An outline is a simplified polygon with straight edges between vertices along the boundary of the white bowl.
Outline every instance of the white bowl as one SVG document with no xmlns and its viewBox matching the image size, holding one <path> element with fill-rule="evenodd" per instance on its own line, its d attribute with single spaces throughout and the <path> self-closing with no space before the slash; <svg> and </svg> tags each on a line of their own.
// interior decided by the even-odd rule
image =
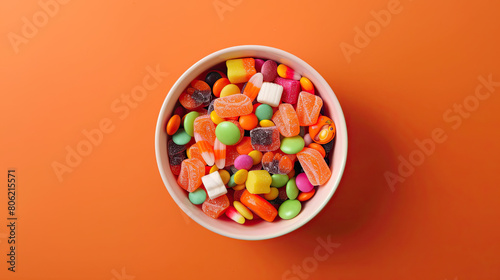
<svg viewBox="0 0 500 280">
<path fill-rule="evenodd" d="M 216 233 L 232 238 L 246 240 L 262 240 L 277 237 L 291 232 L 301 227 L 319 213 L 330 200 L 337 188 L 341 179 L 347 159 L 347 129 L 342 109 L 332 89 L 320 74 L 304 61 L 285 51 L 270 47 L 254 45 L 244 45 L 222 49 L 207 56 L 200 60 L 183 73 L 170 90 L 161 108 L 157 122 L 155 137 L 155 148 L 158 167 L 165 186 L 173 199 L 184 212 L 195 221 L 204 227 Z M 229 219 L 214 219 L 204 214 L 201 209 L 191 203 L 188 198 L 187 192 L 176 183 L 176 177 L 171 173 L 167 151 L 167 135 L 165 131 L 165 126 L 172 114 L 175 105 L 180 95 L 188 86 L 190 82 L 205 71 L 227 60 L 242 57 L 269 59 L 282 63 L 292 68 L 303 76 L 309 78 L 324 101 L 324 113 L 334 121 L 336 126 L 336 135 L 333 151 L 330 155 L 330 167 L 332 171 L 332 176 L 326 184 L 318 187 L 315 195 L 308 201 L 302 203 L 302 209 L 298 216 L 290 220 L 278 219 L 274 222 L 261 221 L 250 225 L 241 225 Z"/>
</svg>

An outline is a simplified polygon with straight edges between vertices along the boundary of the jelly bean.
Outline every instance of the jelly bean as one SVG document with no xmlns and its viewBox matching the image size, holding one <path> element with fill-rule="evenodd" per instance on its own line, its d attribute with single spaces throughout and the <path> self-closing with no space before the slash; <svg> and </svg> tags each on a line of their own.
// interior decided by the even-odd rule
<svg viewBox="0 0 500 280">
<path fill-rule="evenodd" d="M 242 190 L 246 188 L 245 184 L 240 184 L 235 186 L 234 185 L 233 190 Z"/>
<path fill-rule="evenodd" d="M 253 219 L 253 215 L 251 211 L 245 206 L 240 202 L 235 199 L 235 200 L 233 203 L 234 208 L 246 219 L 248 220 L 252 220 Z M 243 193 L 242 191 L 241 194 Z"/>
<path fill-rule="evenodd" d="M 219 98 L 215 100 L 214 105 L 214 109 L 219 117 L 223 118 L 232 117 L 238 117 L 243 115 L 247 115 L 252 113 L 253 108 L 251 100 L 245 95 L 241 94 L 235 94 L 228 96 Z"/>
<path fill-rule="evenodd" d="M 324 159 L 319 152 L 313 149 L 305 147 L 301 152 L 297 153 L 297 157 L 307 176 L 312 185 L 321 185 L 327 182 L 331 175 L 331 171 L 326 163 Z"/>
<path fill-rule="evenodd" d="M 249 171 L 248 173 L 246 183 L 245 181 L 246 188 L 250 193 L 255 194 L 264 194 L 269 192 L 272 180 L 272 178 L 268 172 L 264 170 L 257 170 L 253 171 Z"/>
<path fill-rule="evenodd" d="M 199 188 L 194 191 L 189 193 L 188 197 L 191 203 L 198 205 L 202 204 L 206 199 L 207 197 L 206 191 L 200 188 Z"/>
<path fill-rule="evenodd" d="M 297 187 L 296 182 L 296 178 L 290 178 L 286 185 L 286 193 L 288 198 L 291 199 L 296 199 L 299 193 L 299 189 Z"/>
<path fill-rule="evenodd" d="M 277 68 L 277 72 L 279 76 L 283 78 L 296 80 L 300 80 L 301 76 L 300 74 L 295 71 L 291 68 L 283 64 L 280 64 Z"/>
<path fill-rule="evenodd" d="M 190 112 L 184 116 L 184 123 L 183 121 L 185 132 L 191 136 L 194 136 L 194 122 L 196 118 L 201 114 L 197 113 L 199 112 L 194 111 Z"/>
<path fill-rule="evenodd" d="M 257 101 L 260 103 L 267 104 L 271 106 L 276 107 L 278 106 L 282 98 L 283 90 L 283 85 L 268 82 L 264 82 L 261 88 L 257 97 Z"/>
<path fill-rule="evenodd" d="M 255 62 L 253 58 L 243 58 L 241 59 L 232 59 L 226 61 L 227 70 L 227 74 L 228 78 L 231 83 L 244 83 L 248 81 L 256 72 L 255 66 Z"/>
<path fill-rule="evenodd" d="M 286 137 L 281 140 L 281 144 L 280 147 L 281 151 L 282 151 L 287 154 L 295 154 L 301 151 L 304 147 L 305 143 L 302 137 L 298 135 L 296 136 L 290 137 Z"/>
<path fill-rule="evenodd" d="M 211 217 L 216 219 L 220 217 L 227 209 L 230 205 L 229 199 L 225 194 L 214 199 L 209 199 L 205 201 L 202 205 L 202 211 L 207 215 Z"/>
<path fill-rule="evenodd" d="M 291 219 L 295 217 L 300 213 L 302 206 L 301 207 L 301 202 L 297 200 L 285 200 L 280 206 L 278 211 L 280 218 L 287 220 Z"/>
<path fill-rule="evenodd" d="M 305 143 L 305 146 L 308 146 L 313 142 L 311 137 L 308 133 L 306 134 L 305 134 L 303 138 Z"/>
<path fill-rule="evenodd" d="M 222 90 L 225 86 L 230 84 L 230 81 L 226 78 L 221 78 L 214 83 L 213 88 L 213 93 L 215 97 L 220 97 L 221 92 Z"/>
<path fill-rule="evenodd" d="M 166 127 L 166 131 L 168 135 L 173 135 L 178 129 L 180 125 L 181 119 L 179 115 L 173 115 L 169 120 L 167 123 Z"/>
<path fill-rule="evenodd" d="M 307 177 L 305 173 L 301 173 L 297 175 L 296 180 L 296 185 L 298 189 L 302 192 L 307 192 L 311 191 L 314 187 L 311 183 Z"/>
<path fill-rule="evenodd" d="M 225 212 L 226 215 L 232 220 L 240 224 L 244 224 L 245 223 L 245 219 L 233 206 L 229 206 Z"/>
<path fill-rule="evenodd" d="M 282 77 L 277 77 L 274 81 L 277 85 L 281 85 L 283 88 L 281 100 L 283 103 L 296 104 L 300 90 L 300 82 L 296 80 L 281 78 Z"/>
<path fill-rule="evenodd" d="M 272 107 L 267 104 L 263 104 L 259 106 L 258 106 L 255 111 L 255 114 L 260 122 L 262 120 L 269 120 L 271 119 L 273 115 L 273 111 Z"/>
<path fill-rule="evenodd" d="M 240 126 L 244 129 L 249 131 L 258 126 L 258 119 L 256 115 L 253 113 L 251 113 L 247 115 L 240 116 L 239 119 Z"/>
<path fill-rule="evenodd" d="M 243 204 L 251 210 L 260 217 L 266 221 L 271 222 L 274 220 L 278 213 L 278 211 L 267 201 L 263 198 L 258 195 L 252 194 L 246 189 L 241 196 L 240 200 L 242 204 Z"/>
<path fill-rule="evenodd" d="M 239 142 L 236 146 L 237 152 L 241 155 L 246 155 L 253 150 L 253 148 L 251 144 L 251 138 L 247 136 L 244 136 L 240 143 Z M 239 167 L 238 169 L 240 169 Z"/>
<path fill-rule="evenodd" d="M 181 187 L 189 192 L 196 190 L 202 183 L 201 179 L 204 175 L 204 164 L 200 160 L 196 159 L 186 159 L 182 161 L 180 174 L 177 179 L 177 182 Z"/>
<path fill-rule="evenodd" d="M 250 170 L 252 168 L 253 164 L 253 160 L 251 156 L 247 155 L 241 155 L 237 157 L 234 162 L 234 166 L 238 169 Z"/>
<path fill-rule="evenodd" d="M 218 197 L 227 193 L 227 190 L 219 172 L 214 172 L 209 174 L 202 177 L 201 179 L 208 195 L 210 199 L 214 199 Z"/>
<path fill-rule="evenodd" d="M 210 114 L 210 119 L 214 122 L 212 123 L 218 124 L 226 120 L 224 119 L 219 117 L 215 111 L 212 111 Z"/>
<path fill-rule="evenodd" d="M 253 165 L 255 165 L 261 162 L 262 158 L 262 152 L 261 152 L 257 150 L 254 150 L 247 154 L 252 158 L 253 162 Z"/>
<path fill-rule="evenodd" d="M 319 152 L 320 152 L 321 156 L 324 157 L 326 156 L 326 152 L 324 148 L 320 144 L 314 143 L 312 143 L 308 145 L 308 147 L 316 150 Z"/>
<path fill-rule="evenodd" d="M 273 121 L 268 120 L 261 120 L 259 123 L 260 126 L 263 127 L 271 127 L 276 125 L 272 122 Z"/>
<path fill-rule="evenodd" d="M 234 175 L 234 182 L 238 185 L 244 184 L 247 179 L 248 173 L 248 171 L 244 169 L 240 169 L 242 170 L 238 170 Z"/>
<path fill-rule="evenodd" d="M 279 188 L 285 186 L 289 179 L 287 175 L 279 174 L 274 174 L 270 177 L 272 178 L 271 186 L 274 187 Z"/>
<path fill-rule="evenodd" d="M 218 140 L 222 143 L 226 145 L 232 145 L 236 144 L 239 140 L 241 136 L 240 131 L 237 126 L 233 123 L 228 121 L 223 121 L 225 122 L 222 122 L 218 125 L 217 126 L 215 130 L 215 134 Z"/>
<path fill-rule="evenodd" d="M 266 60 L 262 66 L 262 67 L 261 71 L 263 75 L 263 81 L 266 82 L 273 82 L 278 75 L 277 70 L 277 64 L 275 61 L 271 60 Z"/>
<path fill-rule="evenodd" d="M 186 145 L 191 140 L 191 136 L 185 132 L 186 131 L 182 128 L 181 128 L 177 130 L 177 131 L 172 137 L 173 142 L 178 145 Z"/>
<path fill-rule="evenodd" d="M 229 180 L 227 184 L 227 186 L 231 188 L 236 186 L 237 185 L 235 181 L 234 180 L 234 175 L 235 174 L 231 175 Z"/>
<path fill-rule="evenodd" d="M 271 187 L 270 190 L 270 192 L 266 194 L 264 194 L 264 198 L 269 201 L 273 200 L 277 198 L 279 193 L 278 189 L 275 187 Z"/>
<path fill-rule="evenodd" d="M 212 145 L 213 145 L 214 142 L 216 137 L 215 136 L 215 125 L 212 121 L 209 115 L 204 115 L 196 118 L 193 125 L 194 129 L 193 132 L 195 140 L 196 141 L 206 141 Z"/>
<path fill-rule="evenodd" d="M 217 171 L 220 169 L 215 165 L 214 165 L 210 167 L 209 173 L 212 173 Z"/>
<path fill-rule="evenodd" d="M 256 74 L 252 76 L 248 82 L 246 84 L 242 93 L 250 98 L 251 101 L 254 101 L 258 94 L 262 86 L 263 80 L 263 75 L 260 73 L 256 73 Z"/>
<path fill-rule="evenodd" d="M 300 81 L 301 89 L 301 90 L 312 94 L 316 94 L 315 93 L 314 87 L 312 83 L 309 79 L 305 77 L 301 77 L 299 83 Z"/>
<path fill-rule="evenodd" d="M 329 118 L 325 116 L 320 116 L 318 119 L 317 123 L 311 126 L 309 126 L 309 133 L 313 141 L 320 144 L 325 144 L 329 142 L 335 137 L 336 129 L 334 122 Z"/>
<path fill-rule="evenodd" d="M 275 127 L 258 127 L 250 131 L 251 142 L 252 146 L 255 150 L 264 151 L 272 151 L 277 150 L 280 146 L 280 134 L 278 128 L 274 126 Z"/>
<path fill-rule="evenodd" d="M 221 179 L 225 185 L 228 184 L 229 180 L 230 180 L 230 176 L 231 176 L 227 170 L 222 169 L 218 171 L 219 175 L 220 175 Z"/>
<path fill-rule="evenodd" d="M 314 195 L 316 190 L 314 189 L 309 192 L 303 192 L 298 195 L 297 200 L 302 201 L 306 201 L 313 197 Z"/>
<path fill-rule="evenodd" d="M 220 97 L 224 97 L 239 93 L 240 93 L 240 90 L 238 86 L 234 84 L 227 84 L 222 90 L 220 94 Z"/>
<path fill-rule="evenodd" d="M 296 110 L 299 122 L 301 126 L 307 126 L 314 125 L 318 120 L 322 106 L 323 106 L 323 100 L 318 96 L 303 91 L 299 93 Z"/>
<path fill-rule="evenodd" d="M 223 72 L 213 70 L 209 72 L 208 72 L 204 79 L 207 84 L 212 88 L 216 81 L 226 76 L 222 73 Z"/>
</svg>

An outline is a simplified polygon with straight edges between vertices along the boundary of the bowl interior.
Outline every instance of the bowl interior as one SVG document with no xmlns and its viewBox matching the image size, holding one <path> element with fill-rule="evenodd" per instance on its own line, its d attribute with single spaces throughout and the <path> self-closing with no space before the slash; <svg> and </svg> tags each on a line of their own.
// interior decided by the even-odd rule
<svg viewBox="0 0 500 280">
<path fill-rule="evenodd" d="M 157 123 L 155 139 L 156 158 L 161 176 L 167 189 L 174 200 L 188 216 L 206 228 L 222 235 L 238 239 L 251 240 L 259 240 L 273 238 L 290 232 L 305 224 L 321 210 L 331 198 L 339 183 L 345 166 L 347 154 L 347 133 L 345 121 L 341 107 L 333 91 L 325 80 L 308 64 L 291 54 L 275 48 L 260 46 L 239 46 L 221 50 L 211 54 L 197 62 L 182 75 L 173 86 L 167 96 L 162 106 Z M 190 202 L 185 191 L 176 184 L 176 177 L 171 173 L 167 152 L 167 135 L 164 129 L 166 123 L 171 116 L 175 105 L 180 95 L 193 79 L 212 67 L 227 60 L 242 57 L 249 57 L 271 59 L 289 66 L 311 80 L 324 102 L 324 113 L 335 121 L 337 133 L 334 145 L 333 153 L 330 153 L 330 166 L 332 173 L 330 180 L 324 185 L 317 188 L 317 192 L 312 199 L 302 204 L 302 212 L 292 220 L 279 220 L 271 223 L 263 221 L 255 222 L 250 221 L 250 225 L 240 225 L 228 219 L 224 215 L 218 219 L 214 219 L 207 216 L 196 206 Z"/>
</svg>

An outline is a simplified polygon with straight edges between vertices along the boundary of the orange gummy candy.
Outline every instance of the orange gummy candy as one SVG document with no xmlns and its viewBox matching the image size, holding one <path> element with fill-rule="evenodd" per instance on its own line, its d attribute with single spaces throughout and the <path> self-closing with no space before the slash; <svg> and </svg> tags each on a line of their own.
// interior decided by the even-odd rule
<svg viewBox="0 0 500 280">
<path fill-rule="evenodd" d="M 318 96 L 302 91 L 299 95 L 296 110 L 300 126 L 307 126 L 316 124 L 323 104 L 323 100 Z"/>
<path fill-rule="evenodd" d="M 194 143 L 194 144 L 190 146 L 189 151 L 189 155 L 191 159 L 194 158 L 199 159 L 204 165 L 206 164 L 204 159 L 203 158 L 201 154 L 201 152 L 199 148 L 198 143 Z"/>
<path fill-rule="evenodd" d="M 272 119 L 276 126 L 278 127 L 281 134 L 286 137 L 290 137 L 298 135 L 300 133 L 300 129 L 299 120 L 297 114 L 295 110 L 291 104 L 284 103 L 279 105 L 279 110 L 275 112 Z"/>
<path fill-rule="evenodd" d="M 181 187 L 189 192 L 192 192 L 198 188 L 202 183 L 201 179 L 205 174 L 205 166 L 202 161 L 196 158 L 192 158 L 190 159 L 185 159 L 181 164 L 181 170 L 179 175 L 177 179 L 177 182 Z"/>
<path fill-rule="evenodd" d="M 243 137 L 243 138 L 240 143 L 236 145 L 237 152 L 241 155 L 248 155 L 252 150 L 253 152 L 253 148 L 251 144 L 251 138 L 247 136 Z"/>
<path fill-rule="evenodd" d="M 217 115 L 222 118 L 235 117 L 246 115 L 252 113 L 253 107 L 252 102 L 248 96 L 241 94 L 235 94 L 223 97 L 222 97 L 215 100 L 214 105 L 214 109 Z"/>
<path fill-rule="evenodd" d="M 218 197 L 214 199 L 207 199 L 202 205 L 202 211 L 207 215 L 215 219 L 219 218 L 227 209 L 230 205 L 230 202 L 226 194 L 223 195 Z"/>
<path fill-rule="evenodd" d="M 305 173 L 311 184 L 315 186 L 323 184 L 327 182 L 331 175 L 331 171 L 326 163 L 324 159 L 318 151 L 314 149 L 306 147 L 298 153 L 297 152 L 297 157 Z"/>
<path fill-rule="evenodd" d="M 252 194 L 246 189 L 240 197 L 241 204 L 242 203 L 250 209 L 256 214 L 263 219 L 271 223 L 275 218 L 277 216 L 278 212 L 275 207 L 266 200 L 258 195 Z"/>
</svg>

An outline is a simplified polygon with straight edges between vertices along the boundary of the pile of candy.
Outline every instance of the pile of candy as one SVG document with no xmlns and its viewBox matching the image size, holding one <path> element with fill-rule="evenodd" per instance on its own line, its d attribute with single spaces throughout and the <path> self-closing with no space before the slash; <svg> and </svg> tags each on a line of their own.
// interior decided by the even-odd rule
<svg viewBox="0 0 500 280">
<path fill-rule="evenodd" d="M 277 65 L 276 61 L 250 58 L 230 59 L 217 70 L 210 70 L 191 82 L 189 87 L 180 95 L 179 102 L 166 126 L 166 131 L 169 136 L 167 147 L 172 173 L 177 176 L 177 184 L 189 193 L 188 198 L 194 205 L 200 205 L 203 212 L 213 218 L 218 218 L 225 213 L 231 219 L 241 224 L 254 218 L 254 214 L 266 221 L 271 222 L 278 216 L 283 219 L 292 219 L 300 213 L 303 202 L 309 200 L 315 193 L 316 187 L 326 183 L 331 175 L 327 158 L 332 148 L 336 130 L 332 120 L 321 114 L 323 101 L 316 93 L 310 80 L 283 64 Z"/>
</svg>

